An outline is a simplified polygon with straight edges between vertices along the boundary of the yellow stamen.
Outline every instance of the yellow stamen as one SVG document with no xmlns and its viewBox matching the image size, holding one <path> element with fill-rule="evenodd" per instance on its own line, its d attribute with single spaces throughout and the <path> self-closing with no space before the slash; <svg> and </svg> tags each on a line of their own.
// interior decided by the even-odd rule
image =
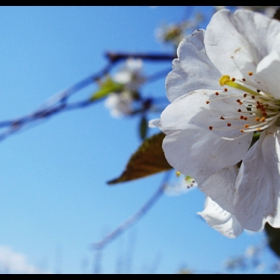
<svg viewBox="0 0 280 280">
<path fill-rule="evenodd" d="M 244 91 L 252 95 L 257 95 L 258 93 L 238 83 L 231 80 L 229 75 L 223 75 L 219 80 L 220 85 L 222 86 L 227 85 L 240 90 L 243 91 Z"/>
<path fill-rule="evenodd" d="M 181 175 L 182 174 L 178 171 L 176 171 L 176 175 L 177 177 Z"/>
</svg>

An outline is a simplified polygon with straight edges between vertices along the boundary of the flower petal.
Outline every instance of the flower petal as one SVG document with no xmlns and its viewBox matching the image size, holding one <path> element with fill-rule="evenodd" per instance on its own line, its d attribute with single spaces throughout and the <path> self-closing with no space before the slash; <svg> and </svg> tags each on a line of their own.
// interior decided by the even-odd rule
<svg viewBox="0 0 280 280">
<path fill-rule="evenodd" d="M 207 178 L 205 182 L 204 182 L 199 185 L 199 189 L 208 195 L 213 200 L 217 203 L 224 209 L 231 213 L 234 213 L 233 202 L 235 191 L 235 184 L 237 176 L 238 170 L 236 166 L 231 166 L 222 169 Z"/>
<path fill-rule="evenodd" d="M 226 211 L 222 208 L 215 202 L 209 197 L 207 197 L 205 203 L 205 209 L 201 212 L 196 213 L 198 214 L 212 227 L 223 235 L 229 238 L 235 238 L 240 235 L 243 231 L 243 228 L 237 220 L 234 215 L 233 215 Z"/>
<path fill-rule="evenodd" d="M 175 99 L 169 106 L 167 106 L 161 115 L 161 125 L 163 130 L 181 130 L 186 128 L 189 124 L 193 124 L 209 131 L 209 126 L 211 126 L 218 129 L 213 129 L 213 133 L 217 134 L 224 137 L 236 137 L 241 135 L 239 129 L 235 129 L 227 126 L 227 121 L 222 119 L 221 116 L 230 116 L 230 122 L 234 127 L 243 128 L 244 124 L 244 120 L 240 120 L 240 113 L 236 112 L 240 109 L 243 111 L 247 111 L 246 106 L 240 105 L 235 101 L 239 98 L 243 99 L 243 92 L 231 90 L 227 93 L 224 93 L 220 90 L 196 90 L 198 91 L 191 92 Z M 229 95 L 229 98 L 224 98 L 221 94 Z M 216 93 L 220 95 L 221 98 L 217 98 Z"/>
<path fill-rule="evenodd" d="M 122 117 L 131 113 L 132 108 L 132 104 L 133 100 L 131 95 L 130 92 L 126 91 L 124 91 L 120 93 L 111 93 L 107 98 L 105 101 L 105 106 L 110 109 L 111 115 L 114 117 L 118 118 Z"/>
<path fill-rule="evenodd" d="M 203 90 L 191 93 L 178 98 L 168 106 L 161 115 L 160 122 L 154 123 L 159 125 L 159 128 L 167 135 L 163 142 L 163 148 L 167 161 L 177 170 L 186 175 L 193 177 L 200 184 L 204 182 L 207 177 L 225 167 L 232 166 L 239 162 L 247 151 L 251 142 L 252 133 L 244 134 L 242 141 L 239 139 L 232 141 L 222 139 L 221 133 L 225 136 L 234 137 L 241 134 L 239 130 L 231 128 L 219 117 L 224 114 L 217 109 L 226 110 L 232 109 L 229 99 L 222 99 L 212 103 L 216 104 L 213 108 L 206 104 L 205 100 L 214 93 L 211 91 Z M 213 132 L 208 128 L 211 124 L 214 128 L 224 126 L 224 131 Z M 238 116 L 236 122 L 240 122 Z M 216 105 L 220 102 L 220 106 Z"/>
<path fill-rule="evenodd" d="M 279 50 L 280 46 L 280 24 L 278 21 L 270 19 L 264 15 L 247 10 L 238 10 L 233 14 L 226 10 L 222 10 L 214 14 L 206 30 L 205 39 L 205 45 L 206 51 L 210 59 L 222 74 L 227 74 L 240 79 L 244 77 L 249 80 L 248 71 L 256 72 L 256 68 L 259 62 L 273 50 Z"/>
<path fill-rule="evenodd" d="M 126 61 L 125 65 L 114 75 L 114 81 L 119 82 L 117 83 L 125 84 L 126 89 L 132 91 L 137 91 L 141 84 L 144 83 L 145 79 L 143 75 L 141 74 L 142 70 L 142 65 L 143 63 L 141 59 L 128 58 Z"/>
<path fill-rule="evenodd" d="M 265 224 L 265 222 L 268 222 L 272 227 L 276 228 L 280 228 L 280 211 L 278 210 L 275 214 L 274 216 L 269 216 L 264 220 L 263 224 Z M 278 199 L 277 204 L 278 205 L 280 205 L 280 199 L 278 196 L 277 201 Z"/>
<path fill-rule="evenodd" d="M 209 59 L 205 51 L 204 44 L 204 30 L 197 30 L 192 34 L 184 39 L 180 44 L 177 51 L 178 55 L 178 59 L 174 59 L 172 64 L 174 69 L 168 74 L 166 81 L 166 85 L 167 97 L 171 103 L 176 98 L 194 90 L 207 88 L 208 89 L 215 89 L 219 88 L 219 79 L 221 75 L 220 73 Z"/>
<path fill-rule="evenodd" d="M 257 231 L 262 229 L 267 218 L 274 225 L 280 226 L 280 219 L 274 220 L 275 217 L 280 218 L 280 160 L 280 132 L 276 126 L 275 126 L 264 131 L 257 143 L 250 148 L 243 161 L 237 178 L 236 187 L 236 194 L 234 200 L 235 215 L 244 228 L 254 231 Z"/>
<path fill-rule="evenodd" d="M 156 118 L 158 119 L 153 119 L 149 121 L 148 126 L 151 128 L 160 127 L 160 118 Z"/>
<path fill-rule="evenodd" d="M 240 161 L 248 148 L 249 145 L 242 141 L 231 141 L 225 140 L 213 133 L 190 124 L 185 130 L 179 130 L 171 132 L 163 139 L 163 148 L 166 158 L 170 165 L 180 172 L 195 178 L 195 179 L 199 185 L 205 181 L 207 177 L 220 170 L 226 167 L 234 165 Z"/>
<path fill-rule="evenodd" d="M 267 56 L 259 63 L 257 68 L 257 72 L 254 78 L 262 84 L 258 86 L 258 88 L 267 93 L 271 94 L 276 98 L 280 99 L 280 94 L 279 90 L 280 86 L 279 72 L 280 66 L 280 53 L 276 52 L 273 52 Z"/>
<path fill-rule="evenodd" d="M 131 80 L 131 73 L 128 71 L 123 71 L 125 70 L 121 71 L 120 71 L 116 73 L 114 77 L 114 81 L 118 83 L 125 84 L 129 83 Z"/>
</svg>

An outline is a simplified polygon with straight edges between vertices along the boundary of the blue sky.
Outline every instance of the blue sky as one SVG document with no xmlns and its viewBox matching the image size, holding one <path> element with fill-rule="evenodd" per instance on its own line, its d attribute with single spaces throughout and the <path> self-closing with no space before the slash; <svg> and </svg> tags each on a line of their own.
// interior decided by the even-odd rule
<svg viewBox="0 0 280 280">
<path fill-rule="evenodd" d="M 23 263 L 32 271 L 71 273 L 92 273 L 94 265 L 94 253 L 90 249 L 90 244 L 99 240 L 140 208 L 158 188 L 164 175 L 160 174 L 132 182 L 120 184 L 113 187 L 107 185 L 106 181 L 117 177 L 123 170 L 130 156 L 140 144 L 137 132 L 138 118 L 113 119 L 103 103 L 98 103 L 90 107 L 55 115 L 46 121 L 3 140 L 0 146 L 0 268 L 3 273 L 5 265 L 1 254 L 11 261 L 16 256 L 20 256 Z M 162 23 L 177 23 L 186 13 L 185 7 L 0 7 L 0 99 L 0 120 L 14 119 L 31 112 L 51 96 L 101 69 L 106 64 L 105 51 L 150 52 L 166 53 L 171 50 L 156 42 L 155 29 Z M 183 266 L 198 272 L 224 272 L 223 262 L 229 257 L 239 255 L 251 244 L 255 245 L 265 239 L 263 233 L 253 235 L 245 233 L 233 240 L 224 237 L 209 227 L 196 213 L 203 209 L 204 194 L 196 189 L 184 195 L 174 197 L 162 196 L 150 211 L 133 227 L 104 249 L 100 267 L 102 273 L 126 272 L 131 273 L 175 273 Z M 144 95 L 165 97 L 164 79 L 142 87 Z M 164 62 L 154 67 L 151 62 L 144 65 L 144 70 L 148 75 L 157 69 L 165 69 L 172 64 Z M 72 99 L 81 101 L 97 88 L 92 84 Z M 198 9 L 209 14 L 210 8 L 199 7 L 190 9 L 191 13 Z M 266 257 L 268 261 L 276 260 L 269 252 Z M 6 266 L 6 272 L 13 271 Z"/>
</svg>

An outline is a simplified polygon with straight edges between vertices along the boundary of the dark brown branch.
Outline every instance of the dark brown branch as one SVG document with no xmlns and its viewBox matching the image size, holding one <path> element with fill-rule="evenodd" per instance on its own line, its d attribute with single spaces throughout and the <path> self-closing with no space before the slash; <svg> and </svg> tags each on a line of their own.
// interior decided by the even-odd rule
<svg viewBox="0 0 280 280">
<path fill-rule="evenodd" d="M 109 52 L 105 53 L 106 58 L 112 63 L 115 63 L 121 60 L 124 60 L 128 58 L 138 58 L 143 60 L 162 61 L 172 61 L 172 60 L 177 57 L 175 55 L 167 54 L 152 54 L 134 53 L 122 53 Z"/>
</svg>

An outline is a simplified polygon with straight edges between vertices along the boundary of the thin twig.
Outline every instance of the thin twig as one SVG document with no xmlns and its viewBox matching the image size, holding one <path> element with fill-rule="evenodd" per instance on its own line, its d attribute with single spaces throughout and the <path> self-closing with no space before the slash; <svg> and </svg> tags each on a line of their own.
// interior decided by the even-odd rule
<svg viewBox="0 0 280 280">
<path fill-rule="evenodd" d="M 114 63 L 118 61 L 127 59 L 128 58 L 138 58 L 143 60 L 160 61 L 170 61 L 177 57 L 175 55 L 165 54 L 155 54 L 137 53 L 125 53 L 117 52 L 119 53 L 112 52 L 108 52 L 104 55 L 113 63 Z"/>
<path fill-rule="evenodd" d="M 101 250 L 111 242 L 127 230 L 127 229 L 140 220 L 155 203 L 162 194 L 171 173 L 166 171 L 163 181 L 160 186 L 156 191 L 144 205 L 133 215 L 125 221 L 122 223 L 114 230 L 107 235 L 101 240 L 90 245 L 91 249 L 94 250 Z"/>
<path fill-rule="evenodd" d="M 31 113 L 20 118 L 12 120 L 0 121 L 0 128 L 8 127 L 0 135 L 0 141 L 1 141 L 15 133 L 20 131 L 24 127 L 28 124 L 32 122 L 44 119 L 60 112 L 65 111 L 81 108 L 94 104 L 96 101 L 100 101 L 102 99 L 98 99 L 93 102 L 92 100 L 88 99 L 81 101 L 73 103 L 67 103 L 69 97 L 76 93 L 87 86 L 101 79 L 119 62 L 130 57 L 139 58 L 146 60 L 152 60 L 156 61 L 163 60 L 170 60 L 174 58 L 174 56 L 166 54 L 161 54 L 117 53 L 112 53 L 108 52 L 106 55 L 108 59 L 107 63 L 101 70 L 94 74 L 82 80 L 70 87 L 54 95 L 45 101 L 38 109 Z M 160 78 L 168 72 L 165 70 L 157 73 L 147 78 L 147 82 L 151 82 L 155 80 Z"/>
</svg>

